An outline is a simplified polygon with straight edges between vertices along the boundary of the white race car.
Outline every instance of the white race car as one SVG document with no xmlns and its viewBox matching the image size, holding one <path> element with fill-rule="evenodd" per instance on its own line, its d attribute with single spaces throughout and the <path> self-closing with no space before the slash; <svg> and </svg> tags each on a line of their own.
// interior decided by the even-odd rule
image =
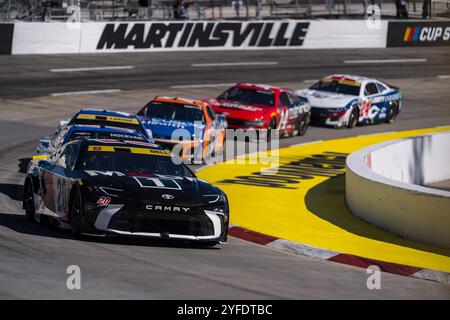
<svg viewBox="0 0 450 320">
<path fill-rule="evenodd" d="M 316 124 L 337 127 L 335 128 L 343 127 L 352 128 L 358 124 L 364 124 L 380 122 L 386 122 L 390 123 L 394 122 L 401 109 L 401 93 L 399 88 L 391 86 L 378 80 L 361 76 L 334 74 L 323 78 L 308 89 L 298 90 L 294 93 L 309 100 L 311 107 L 311 123 Z"/>
</svg>

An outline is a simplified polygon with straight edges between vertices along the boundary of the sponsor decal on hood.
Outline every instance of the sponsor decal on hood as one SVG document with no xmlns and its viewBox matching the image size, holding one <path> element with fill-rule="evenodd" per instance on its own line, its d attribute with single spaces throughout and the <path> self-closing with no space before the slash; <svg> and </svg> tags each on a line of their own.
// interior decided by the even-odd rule
<svg viewBox="0 0 450 320">
<path fill-rule="evenodd" d="M 160 137 L 167 139 L 171 139 L 173 133 L 176 131 L 179 136 L 186 136 L 190 137 L 193 135 L 200 137 L 206 125 L 200 121 L 196 121 L 192 122 L 188 121 L 173 120 L 157 118 L 151 118 L 143 122 L 144 127 L 151 129 L 154 137 Z"/>
<path fill-rule="evenodd" d="M 183 129 L 192 127 L 203 128 L 203 125 L 195 122 L 182 121 L 169 119 L 171 120 L 156 118 L 151 118 L 145 122 L 146 124 L 150 125 L 167 126 L 165 127 L 179 128 Z"/>
<path fill-rule="evenodd" d="M 248 111 L 254 112 L 263 111 L 264 109 L 259 107 L 248 105 L 243 104 L 235 102 L 216 100 L 211 100 L 210 103 L 222 108 L 226 108 L 233 109 Z"/>
<path fill-rule="evenodd" d="M 297 95 L 307 98 L 311 106 L 317 108 L 337 108 L 344 107 L 354 100 L 359 99 L 359 97 L 351 95 L 347 95 L 339 93 L 306 89 L 302 90 L 295 91 Z"/>
</svg>

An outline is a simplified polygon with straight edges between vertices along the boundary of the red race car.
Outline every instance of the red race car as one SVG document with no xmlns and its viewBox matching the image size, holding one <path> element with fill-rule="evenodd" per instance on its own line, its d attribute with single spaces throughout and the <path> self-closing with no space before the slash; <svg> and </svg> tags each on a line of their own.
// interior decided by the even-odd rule
<svg viewBox="0 0 450 320">
<path fill-rule="evenodd" d="M 239 83 L 227 90 L 215 99 L 210 99 L 206 100 L 216 112 L 225 116 L 227 120 L 228 127 L 232 129 L 258 129 L 279 130 L 280 136 L 304 135 L 307 129 L 310 121 L 310 106 L 306 99 L 296 96 L 291 90 L 267 85 L 247 84 Z"/>
</svg>

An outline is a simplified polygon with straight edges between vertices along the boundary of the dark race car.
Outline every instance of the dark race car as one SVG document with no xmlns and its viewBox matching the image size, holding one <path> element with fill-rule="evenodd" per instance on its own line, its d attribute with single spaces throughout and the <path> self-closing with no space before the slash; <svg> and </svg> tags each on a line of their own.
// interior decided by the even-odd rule
<svg viewBox="0 0 450 320">
<path fill-rule="evenodd" d="M 45 216 L 62 228 L 70 228 L 75 237 L 85 234 L 98 235 L 119 235 L 191 240 L 203 245 L 214 245 L 227 239 L 229 214 L 227 197 L 220 189 L 198 178 L 183 164 L 172 156 L 169 151 L 149 143 L 113 140 L 85 139 L 72 141 L 64 145 L 48 159 L 30 162 L 24 186 L 23 206 L 29 220 L 39 221 Z"/>
<path fill-rule="evenodd" d="M 276 87 L 268 85 L 239 83 L 225 91 L 225 92 L 215 99 L 210 99 L 206 100 L 216 112 L 225 116 L 227 120 L 228 127 L 232 129 L 259 129 L 278 130 L 281 136 L 301 135 L 305 134 L 309 124 L 310 118 L 310 108 L 307 99 L 296 96 L 291 90 Z"/>
</svg>

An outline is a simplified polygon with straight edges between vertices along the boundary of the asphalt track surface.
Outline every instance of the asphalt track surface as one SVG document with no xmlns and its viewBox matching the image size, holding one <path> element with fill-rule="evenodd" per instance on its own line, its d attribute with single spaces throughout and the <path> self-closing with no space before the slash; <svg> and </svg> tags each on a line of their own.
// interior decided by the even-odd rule
<svg viewBox="0 0 450 320">
<path fill-rule="evenodd" d="M 107 107 L 127 111 L 136 111 L 154 95 L 163 94 L 198 98 L 216 96 L 226 86 L 206 87 L 191 85 L 220 84 L 242 81 L 273 83 L 297 89 L 310 85 L 302 80 L 311 80 L 330 73 L 341 72 L 378 76 L 404 89 L 403 112 L 395 123 L 341 130 L 311 127 L 305 137 L 283 139 L 281 147 L 311 141 L 364 134 L 447 125 L 450 121 L 450 78 L 441 76 L 450 75 L 450 49 L 431 49 L 411 50 L 289 50 L 283 51 L 152 54 L 29 56 L 0 56 L 0 298 L 85 298 L 190 299 L 344 298 L 426 298 L 450 299 L 450 285 L 383 273 L 381 290 L 368 290 L 366 286 L 367 275 L 366 270 L 301 256 L 280 252 L 230 237 L 228 243 L 213 249 L 196 249 L 183 244 L 131 239 L 107 240 L 90 239 L 83 241 L 72 240 L 66 232 L 26 222 L 20 204 L 25 160 L 32 154 L 38 138 L 50 133 L 61 119 L 68 117 L 82 105 Z M 66 267 L 74 264 L 80 266 L 82 274 L 82 290 L 66 290 Z M 191 67 L 199 63 L 228 63 L 236 61 L 277 61 L 277 65 Z M 101 66 L 135 66 L 131 69 L 76 72 L 50 72 L 49 69 L 91 67 Z M 423 62 L 346 64 L 343 60 L 392 59 L 427 59 Z M 112 93 L 48 96 L 53 93 L 118 89 L 123 91 Z M 185 84 L 192 87 L 171 87 Z"/>
</svg>

